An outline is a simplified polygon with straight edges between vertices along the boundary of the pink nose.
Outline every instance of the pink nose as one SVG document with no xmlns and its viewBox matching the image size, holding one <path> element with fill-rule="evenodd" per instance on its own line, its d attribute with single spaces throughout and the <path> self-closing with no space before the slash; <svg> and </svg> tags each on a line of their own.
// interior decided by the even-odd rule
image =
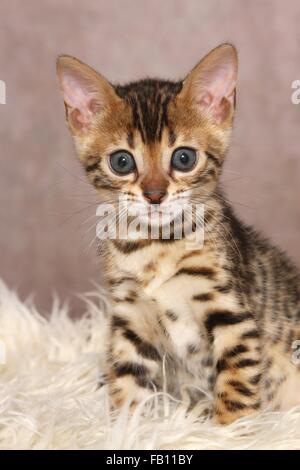
<svg viewBox="0 0 300 470">
<path fill-rule="evenodd" d="M 143 192 L 144 197 L 151 203 L 149 204 L 158 204 L 162 202 L 166 195 L 166 191 L 162 190 L 149 190 Z"/>
</svg>

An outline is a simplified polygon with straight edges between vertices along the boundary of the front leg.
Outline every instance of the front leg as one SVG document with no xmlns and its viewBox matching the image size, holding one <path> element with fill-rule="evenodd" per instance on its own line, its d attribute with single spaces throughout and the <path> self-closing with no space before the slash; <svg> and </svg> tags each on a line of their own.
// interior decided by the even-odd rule
<svg viewBox="0 0 300 470">
<path fill-rule="evenodd" d="M 156 378 L 160 369 L 161 356 L 158 344 L 158 335 L 155 327 L 157 318 L 154 303 L 149 299 L 139 294 L 139 287 L 133 279 L 122 278 L 114 281 L 112 288 L 113 312 L 110 323 L 110 340 L 107 359 L 109 388 L 111 403 L 113 407 L 120 408 L 126 401 L 130 402 L 132 407 L 151 394 L 157 389 Z"/>
<path fill-rule="evenodd" d="M 261 354 L 258 329 L 253 314 L 248 311 L 234 312 L 227 310 L 216 310 L 209 312 L 206 318 L 206 327 L 213 345 L 213 352 L 217 375 L 214 393 L 214 413 L 217 422 L 221 424 L 228 424 L 241 417 L 249 414 L 259 409 L 260 405 L 260 394 L 259 387 L 261 375 Z"/>
</svg>

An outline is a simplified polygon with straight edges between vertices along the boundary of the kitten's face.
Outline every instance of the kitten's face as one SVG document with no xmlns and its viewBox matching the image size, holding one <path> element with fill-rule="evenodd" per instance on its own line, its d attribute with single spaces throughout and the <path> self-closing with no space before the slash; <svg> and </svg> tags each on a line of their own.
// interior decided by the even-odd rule
<svg viewBox="0 0 300 470">
<path fill-rule="evenodd" d="M 75 141 L 79 157 L 93 185 L 99 190 L 106 201 L 116 204 L 121 200 L 128 199 L 130 208 L 138 211 L 141 220 L 147 221 L 149 212 L 155 215 L 158 224 L 163 224 L 173 214 L 179 213 L 187 203 L 205 203 L 213 193 L 217 185 L 232 126 L 237 69 L 236 52 L 232 46 L 224 45 L 215 49 L 198 64 L 182 83 L 156 80 L 144 80 L 127 85 L 114 87 L 101 76 L 84 64 L 65 55 L 58 60 L 58 74 L 65 101 L 68 124 Z"/>
</svg>

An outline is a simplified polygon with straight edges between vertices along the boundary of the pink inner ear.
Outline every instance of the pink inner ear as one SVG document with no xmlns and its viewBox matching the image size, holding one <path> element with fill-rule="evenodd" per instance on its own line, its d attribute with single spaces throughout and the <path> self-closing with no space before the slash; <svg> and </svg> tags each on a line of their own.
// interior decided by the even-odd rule
<svg viewBox="0 0 300 470">
<path fill-rule="evenodd" d="M 83 129 L 81 130 L 88 129 L 90 121 L 85 117 L 85 115 L 80 113 L 78 109 L 73 109 L 70 113 L 69 117 L 73 125 L 78 129 Z"/>
<path fill-rule="evenodd" d="M 79 128 L 87 128 L 95 114 L 101 109 L 101 105 L 98 99 L 95 98 L 96 90 L 94 84 L 80 77 L 74 76 L 67 72 L 62 77 L 62 86 L 65 103 L 72 109 L 69 117 L 72 117 L 73 123 Z"/>
<path fill-rule="evenodd" d="M 214 68 L 208 71 L 203 73 L 203 76 L 201 80 L 204 89 L 211 94 L 214 102 L 219 102 L 223 98 L 228 98 L 232 93 L 236 85 L 236 79 L 234 71 L 229 65 L 225 66 L 222 64 L 215 64 Z"/>
<path fill-rule="evenodd" d="M 227 97 L 215 95 L 214 96 L 210 93 L 206 91 L 197 101 L 200 107 L 207 108 L 213 114 L 214 119 L 217 124 L 221 124 L 226 118 L 230 110 L 230 108 L 233 104 L 234 97 L 234 93 L 230 96 Z"/>
<path fill-rule="evenodd" d="M 194 93 L 196 94 L 195 98 L 198 105 L 209 110 L 213 116 L 217 123 L 221 123 L 226 117 L 230 110 L 230 108 L 234 102 L 234 93 L 237 77 L 237 71 L 236 64 L 231 60 L 224 60 L 224 58 L 220 58 L 212 63 L 205 67 L 201 68 L 194 84 Z"/>
<path fill-rule="evenodd" d="M 209 92 L 205 92 L 197 99 L 197 103 L 201 106 L 206 107 L 210 107 L 212 103 L 213 99 L 213 97 Z"/>
</svg>

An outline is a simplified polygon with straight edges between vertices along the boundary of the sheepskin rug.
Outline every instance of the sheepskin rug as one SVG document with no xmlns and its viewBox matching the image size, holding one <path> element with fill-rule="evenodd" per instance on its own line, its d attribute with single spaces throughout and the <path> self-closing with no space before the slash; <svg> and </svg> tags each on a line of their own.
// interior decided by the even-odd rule
<svg viewBox="0 0 300 470">
<path fill-rule="evenodd" d="M 84 316 L 74 322 L 69 316 L 66 306 L 60 306 L 56 299 L 48 319 L 43 318 L 29 301 L 22 303 L 15 294 L 0 282 L 0 449 L 103 449 L 109 450 L 126 449 L 146 449 L 151 450 L 174 449 L 300 449 L 300 406 L 286 413 L 264 412 L 225 427 L 215 426 L 201 414 L 201 407 L 205 409 L 205 403 L 199 405 L 199 409 L 191 413 L 187 412 L 186 406 L 164 393 L 156 393 L 149 403 L 142 403 L 133 416 L 129 416 L 126 407 L 116 416 L 110 416 L 106 386 L 101 384 L 101 372 L 103 364 L 106 333 L 106 306 L 101 292 L 86 295 L 83 304 Z"/>
</svg>

